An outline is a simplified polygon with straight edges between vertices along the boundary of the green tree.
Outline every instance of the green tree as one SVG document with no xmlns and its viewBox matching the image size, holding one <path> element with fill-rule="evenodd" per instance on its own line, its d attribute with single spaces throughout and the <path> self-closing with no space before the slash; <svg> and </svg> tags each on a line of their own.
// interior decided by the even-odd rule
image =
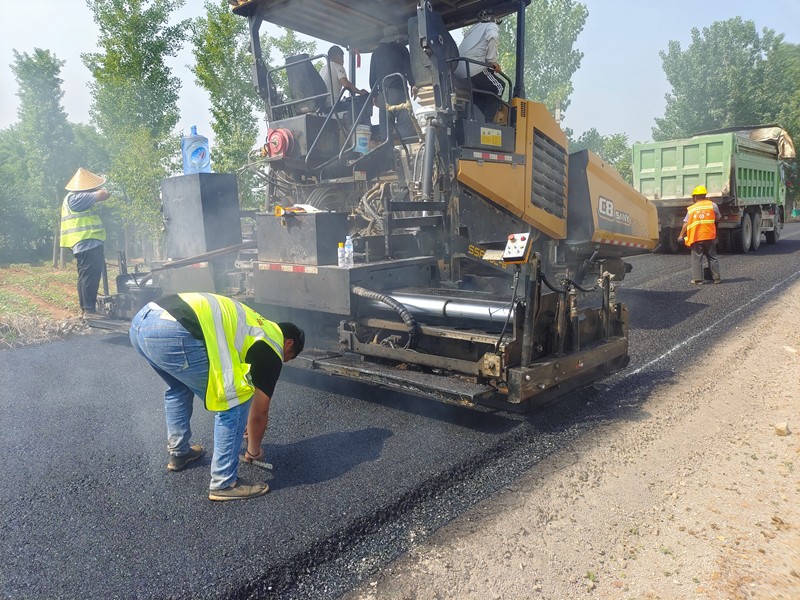
<svg viewBox="0 0 800 600">
<path fill-rule="evenodd" d="M 62 80 L 59 76 L 64 63 L 48 50 L 36 48 L 32 54 L 13 52 L 14 60 L 11 66 L 18 85 L 19 106 L 17 127 L 13 130 L 22 155 L 18 173 L 21 183 L 20 192 L 23 196 L 15 199 L 26 207 L 27 222 L 25 226 L 12 232 L 16 237 L 20 248 L 26 247 L 40 256 L 50 245 L 58 218 L 58 209 L 64 194 L 64 185 L 75 168 L 75 157 L 72 152 L 72 131 L 61 103 L 63 97 Z"/>
<path fill-rule="evenodd" d="M 196 20 L 192 27 L 193 52 L 196 63 L 192 69 L 199 85 L 209 92 L 212 119 L 211 124 L 215 139 L 212 157 L 214 170 L 218 172 L 236 172 L 249 162 L 250 153 L 256 142 L 258 127 L 255 111 L 261 102 L 254 88 L 250 72 L 251 58 L 246 20 L 233 14 L 227 1 L 215 2 L 206 1 L 205 5 L 206 15 Z M 248 170 L 239 174 L 239 192 L 243 206 L 253 206 L 254 174 Z"/>
<path fill-rule="evenodd" d="M 782 36 L 776 36 L 774 31 L 766 29 L 759 35 L 752 21 L 744 21 L 740 16 L 728 20 L 715 22 L 701 31 L 697 28 L 691 29 L 691 42 L 684 51 L 678 41 L 669 41 L 667 52 L 660 52 L 663 68 L 672 90 L 666 97 L 665 117 L 656 119 L 653 135 L 655 140 L 682 138 L 702 131 L 732 126 L 759 124 L 778 114 L 769 106 L 776 102 L 772 90 L 773 81 L 766 79 L 768 61 L 780 45 Z"/>
<path fill-rule="evenodd" d="M 177 100 L 181 82 L 172 75 L 165 61 L 167 57 L 175 56 L 185 38 L 189 20 L 168 24 L 173 12 L 184 4 L 183 0 L 87 0 L 98 28 L 101 52 L 82 55 L 82 59 L 93 75 L 91 116 L 106 143 L 110 157 L 109 180 L 125 190 L 127 202 L 123 202 L 120 194 L 116 194 L 111 205 L 121 210 L 126 222 L 143 226 L 154 234 L 160 230 L 161 220 L 159 194 L 160 180 L 171 172 L 175 165 L 175 148 L 179 146 L 177 137 L 173 132 L 178 120 Z"/>
<path fill-rule="evenodd" d="M 27 210 L 31 198 L 27 185 L 27 158 L 23 147 L 19 142 L 20 137 L 18 124 L 0 131 L 0 264 L 17 261 L 28 260 L 31 256 L 34 240 L 45 230 L 40 227 L 34 229 L 31 212 Z"/>
<path fill-rule="evenodd" d="M 570 143 L 570 152 L 574 152 L 587 149 L 592 151 L 609 164 L 628 182 L 632 184 L 632 170 L 630 145 L 626 134 L 620 133 L 603 136 L 594 127 L 580 135 L 577 140 Z"/>
<path fill-rule="evenodd" d="M 205 5 L 206 14 L 194 22 L 192 29 L 193 52 L 196 62 L 193 71 L 200 86 L 209 92 L 212 118 L 211 126 L 215 136 L 215 142 L 212 154 L 214 169 L 220 172 L 235 172 L 238 176 L 241 204 L 246 207 L 255 207 L 260 203 L 255 191 L 261 182 L 253 170 L 245 168 L 251 161 L 251 152 L 257 144 L 258 118 L 264 116 L 264 104 L 252 84 L 250 47 L 246 20 L 231 13 L 227 1 L 207 1 Z M 267 69 L 271 69 L 273 50 L 283 58 L 305 52 L 313 55 L 317 44 L 300 40 L 294 31 L 286 31 L 280 36 L 261 36 L 261 46 Z M 276 82 L 279 89 L 285 88 L 285 73 L 278 72 Z"/>
<path fill-rule="evenodd" d="M 526 10 L 525 25 L 525 53 L 524 80 L 526 97 L 545 104 L 552 113 L 559 107 L 562 113 L 569 107 L 573 87 L 571 79 L 580 66 L 583 54 L 574 47 L 578 36 L 585 25 L 588 13 L 586 6 L 573 0 L 533 0 Z M 500 42 L 499 47 L 500 63 L 506 75 L 513 80 L 515 71 L 516 15 L 504 20 L 500 26 Z"/>
<path fill-rule="evenodd" d="M 776 122 L 796 137 L 800 138 L 800 44 L 792 44 L 780 42 L 769 56 L 765 71 L 765 78 L 769 85 L 769 89 L 774 98 L 774 103 L 769 103 L 770 111 L 774 116 L 771 120 Z"/>
</svg>

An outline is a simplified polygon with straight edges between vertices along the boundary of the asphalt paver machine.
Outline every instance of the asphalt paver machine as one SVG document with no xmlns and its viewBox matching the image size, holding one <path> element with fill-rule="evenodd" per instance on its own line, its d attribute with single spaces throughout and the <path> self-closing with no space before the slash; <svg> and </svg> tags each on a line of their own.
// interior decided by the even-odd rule
<svg viewBox="0 0 800 600">
<path fill-rule="evenodd" d="M 527 0 L 257 0 L 239 1 L 231 10 L 249 22 L 255 87 L 265 102 L 269 127 L 258 165 L 267 187 L 263 210 L 255 214 L 255 249 L 240 252 L 230 276 L 238 279 L 238 295 L 273 320 L 293 320 L 307 330 L 307 350 L 291 365 L 457 404 L 497 406 L 521 411 L 540 406 L 622 368 L 629 362 L 627 308 L 616 300 L 616 285 L 629 269 L 624 257 L 652 251 L 658 239 L 657 209 L 598 157 L 587 151 L 569 154 L 567 137 L 543 104 L 526 100 L 523 87 L 524 37 Z M 417 139 L 401 139 L 394 127 L 372 132 L 380 141 L 358 148 L 376 91 L 371 92 L 363 110 L 346 109 L 328 93 L 315 65 L 324 57 L 300 55 L 271 70 L 261 52 L 260 34 L 263 23 L 272 23 L 348 49 L 352 74 L 356 55 L 374 51 L 388 27 L 396 27 L 408 47 L 420 99 L 387 106 L 388 112 L 413 111 Z M 498 17 L 517 14 L 516 77 L 508 79 L 497 115 L 482 115 L 472 100 L 477 91 L 453 72 L 461 59 L 450 31 L 475 24 L 479 11 L 491 8 Z M 354 241 L 354 265 L 338 267 L 337 248 L 347 235 Z M 408 90 L 403 73 L 387 75 L 400 80 Z M 471 61 L 470 70 L 484 67 Z"/>
</svg>

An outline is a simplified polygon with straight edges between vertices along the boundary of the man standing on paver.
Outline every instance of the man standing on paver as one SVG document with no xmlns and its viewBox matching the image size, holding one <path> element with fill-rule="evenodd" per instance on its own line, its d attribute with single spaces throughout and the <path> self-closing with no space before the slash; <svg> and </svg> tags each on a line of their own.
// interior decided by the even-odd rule
<svg viewBox="0 0 800 600">
<path fill-rule="evenodd" d="M 204 400 L 207 409 L 215 412 L 214 441 L 209 499 L 219 501 L 253 498 L 268 493 L 267 483 L 249 483 L 237 477 L 243 435 L 247 426 L 248 436 L 244 458 L 247 462 L 264 458 L 261 443 L 268 424 L 270 403 L 283 363 L 293 359 L 304 349 L 305 333 L 292 323 L 275 323 L 267 320 L 248 307 L 227 297 L 205 293 L 182 293 L 163 297 L 144 306 L 132 320 L 129 336 L 133 346 L 148 362 L 169 387 L 165 394 L 165 413 L 168 433 L 169 471 L 180 471 L 206 453 L 202 446 L 190 444 L 194 395 Z"/>
<path fill-rule="evenodd" d="M 681 231 L 678 237 L 678 241 L 685 241 L 686 246 L 690 247 L 691 251 L 692 284 L 699 285 L 704 281 L 702 261 L 704 255 L 707 259 L 712 277 L 715 284 L 721 282 L 719 263 L 716 250 L 716 223 L 720 220 L 721 216 L 718 206 L 706 198 L 707 191 L 704 185 L 697 185 L 692 192 L 693 204 L 688 207 Z"/>
</svg>

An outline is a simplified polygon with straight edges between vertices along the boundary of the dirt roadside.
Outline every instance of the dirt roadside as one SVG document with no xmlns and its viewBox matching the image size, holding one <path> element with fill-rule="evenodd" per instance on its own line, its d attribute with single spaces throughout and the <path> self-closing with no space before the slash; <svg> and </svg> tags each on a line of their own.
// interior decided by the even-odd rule
<svg viewBox="0 0 800 600">
<path fill-rule="evenodd" d="M 796 283 L 779 301 L 764 307 L 755 319 L 736 330 L 684 379 L 657 386 L 642 406 L 644 419 L 604 425 L 566 451 L 549 459 L 504 492 L 480 504 L 345 597 L 349 600 L 416 599 L 562 599 L 581 598 L 626 599 L 800 599 L 800 300 L 800 283 Z M 781 435 L 779 424 L 788 424 L 789 435 Z M 732 368 L 744 361 L 747 368 Z"/>
</svg>

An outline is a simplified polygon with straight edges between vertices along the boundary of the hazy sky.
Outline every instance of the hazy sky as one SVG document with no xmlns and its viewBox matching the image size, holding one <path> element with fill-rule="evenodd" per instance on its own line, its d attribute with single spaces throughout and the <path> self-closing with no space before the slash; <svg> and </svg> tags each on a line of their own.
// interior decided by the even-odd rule
<svg viewBox="0 0 800 600">
<path fill-rule="evenodd" d="M 669 40 L 677 40 L 686 49 L 692 27 L 704 28 L 715 21 L 738 16 L 754 21 L 758 30 L 767 27 L 784 34 L 787 42 L 800 43 L 800 0 L 673 0 L 665 4 L 640 0 L 582 0 L 590 10 L 586 25 L 576 44 L 584 54 L 580 69 L 573 78 L 575 88 L 563 124 L 573 129 L 576 136 L 593 127 L 602 134 L 627 133 L 631 142 L 650 140 L 655 117 L 663 116 L 665 95 L 669 90 L 658 53 L 667 49 Z M 87 86 L 90 77 L 80 58 L 81 53 L 96 50 L 97 31 L 90 11 L 82 0 L 1 0 L 3 8 L 0 20 L 0 129 L 16 122 L 18 102 L 16 84 L 10 66 L 13 59 L 12 49 L 30 53 L 37 47 L 51 50 L 59 59 L 66 61 L 62 73 L 65 109 L 71 122 L 87 122 L 90 96 Z M 180 114 L 179 129 L 185 132 L 195 123 L 202 134 L 210 135 L 208 103 L 204 92 L 198 89 L 188 66 L 193 60 L 190 51 L 184 50 L 171 64 L 182 83 L 179 105 Z M 176 18 L 196 17 L 202 14 L 202 1 L 189 0 Z M 363 65 L 357 76 L 357 84 L 366 88 L 367 65 Z M 317 49 L 321 52 L 328 48 L 323 42 Z"/>
</svg>

